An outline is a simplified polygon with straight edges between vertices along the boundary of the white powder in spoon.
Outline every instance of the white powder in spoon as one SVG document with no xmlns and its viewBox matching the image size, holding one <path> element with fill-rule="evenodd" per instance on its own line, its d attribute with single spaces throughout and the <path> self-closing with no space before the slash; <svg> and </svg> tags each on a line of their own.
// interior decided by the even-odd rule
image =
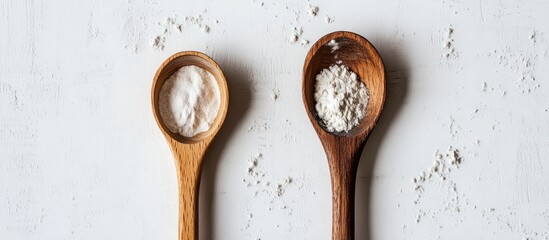
<svg viewBox="0 0 549 240">
<path fill-rule="evenodd" d="M 214 76 L 209 72 L 202 68 L 192 65 L 182 67 L 166 80 L 161 89 L 159 97 L 159 107 L 161 118 L 169 130 L 174 133 L 178 133 L 185 137 L 192 137 L 202 132 L 209 130 L 218 113 L 220 105 L 220 91 Z"/>
<path fill-rule="evenodd" d="M 343 65 L 333 65 L 328 68 L 323 70 L 316 76 L 315 91 L 314 96 L 316 103 L 315 108 L 323 126 L 330 132 L 346 132 L 359 125 L 360 121 L 365 115 L 369 97 L 368 91 L 364 84 L 359 80 L 356 74 Z"/>
</svg>

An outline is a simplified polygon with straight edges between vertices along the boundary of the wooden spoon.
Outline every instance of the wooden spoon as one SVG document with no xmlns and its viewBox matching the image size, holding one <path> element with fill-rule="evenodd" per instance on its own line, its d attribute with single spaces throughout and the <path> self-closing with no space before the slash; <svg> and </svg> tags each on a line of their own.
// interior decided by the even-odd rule
<svg viewBox="0 0 549 240">
<path fill-rule="evenodd" d="M 206 150 L 223 123 L 228 110 L 228 89 L 226 80 L 220 67 L 209 57 L 203 53 L 191 51 L 177 53 L 170 57 L 159 67 L 153 81 L 151 98 L 154 116 L 173 153 L 177 172 L 179 187 L 179 240 L 198 240 L 198 194 L 201 171 L 202 164 Z M 160 115 L 159 106 L 159 93 L 164 82 L 175 72 L 180 68 L 189 65 L 195 65 L 209 71 L 215 78 L 219 87 L 221 99 L 219 111 L 216 118 L 208 131 L 200 133 L 192 138 L 184 137 L 177 133 L 172 133 L 165 125 Z"/>
<path fill-rule="evenodd" d="M 354 240 L 354 207 L 355 185 L 358 163 L 367 138 L 374 127 L 381 113 L 384 104 L 386 88 L 384 65 L 377 51 L 368 40 L 355 33 L 339 31 L 328 34 L 319 39 L 311 48 L 306 57 L 303 70 L 302 94 L 305 107 L 310 120 L 322 143 L 326 153 L 331 174 L 333 211 L 332 240 Z M 366 110 L 366 114 L 359 124 L 348 132 L 330 133 L 320 124 L 320 120 L 316 112 L 314 96 L 315 77 L 324 69 L 336 63 L 343 64 L 358 75 L 369 91 L 369 100 Z M 337 44 L 330 43 L 333 39 Z"/>
</svg>

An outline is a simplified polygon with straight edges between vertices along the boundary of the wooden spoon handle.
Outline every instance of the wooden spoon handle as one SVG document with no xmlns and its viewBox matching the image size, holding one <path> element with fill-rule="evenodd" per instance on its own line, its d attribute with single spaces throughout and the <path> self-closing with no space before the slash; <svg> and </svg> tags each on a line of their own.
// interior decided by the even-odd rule
<svg viewBox="0 0 549 240">
<path fill-rule="evenodd" d="M 355 187 L 357 169 L 364 143 L 356 142 L 349 142 L 340 144 L 324 145 L 326 151 L 330 169 L 332 188 L 332 240 L 354 240 L 354 209 Z"/>
<path fill-rule="evenodd" d="M 179 240 L 198 240 L 198 203 L 199 175 L 198 171 L 193 171 L 185 166 L 185 164 L 181 164 L 177 168 L 178 173 L 179 199 L 179 225 L 178 229 L 179 233 Z"/>
<path fill-rule="evenodd" d="M 184 144 L 173 143 L 172 150 L 175 160 L 178 179 L 179 195 L 179 223 L 178 232 L 179 240 L 198 240 L 198 216 L 199 190 L 201 171 L 201 165 L 208 143 Z"/>
<path fill-rule="evenodd" d="M 355 192 L 356 168 L 352 169 L 351 168 L 339 169 L 335 170 L 333 167 L 331 170 L 332 192 L 332 203 L 333 207 L 332 220 L 333 220 L 332 227 L 332 240 L 354 240 L 354 202 Z"/>
</svg>

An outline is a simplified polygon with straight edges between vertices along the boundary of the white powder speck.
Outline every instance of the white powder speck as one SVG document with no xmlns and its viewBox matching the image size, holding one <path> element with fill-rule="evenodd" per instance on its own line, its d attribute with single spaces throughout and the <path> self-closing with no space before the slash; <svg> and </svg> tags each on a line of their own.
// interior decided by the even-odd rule
<svg viewBox="0 0 549 240">
<path fill-rule="evenodd" d="M 206 70 L 196 66 L 192 65 L 182 67 L 166 80 L 161 88 L 159 96 L 159 108 L 161 117 L 167 127 L 171 132 L 180 134 L 185 137 L 191 137 L 208 130 L 215 119 L 219 110 L 221 100 L 220 97 L 220 91 L 214 76 Z"/>
<path fill-rule="evenodd" d="M 307 10 L 307 14 L 310 16 L 317 16 L 317 15 L 319 11 L 319 7 L 317 6 L 308 5 Z"/>
<path fill-rule="evenodd" d="M 453 36 L 454 30 L 452 27 L 448 27 L 444 32 L 444 37 L 442 43 L 443 52 L 443 56 L 446 58 L 453 58 L 457 57 L 457 53 L 454 47 L 453 43 L 454 41 Z"/>
<path fill-rule="evenodd" d="M 265 203 L 269 204 L 269 210 L 275 209 L 275 202 L 281 199 L 289 186 L 294 182 L 293 178 L 289 176 L 281 180 L 280 182 L 273 184 L 268 180 L 269 176 L 264 172 L 261 171 L 260 167 L 261 163 L 264 159 L 263 154 L 257 153 L 248 160 L 248 165 L 246 169 L 246 174 L 243 180 L 244 184 L 252 191 L 252 196 L 257 199 L 262 199 L 268 201 Z M 288 211 L 291 213 L 292 209 L 285 205 L 280 209 Z M 251 220 L 251 217 L 247 218 Z M 252 216 L 250 212 L 250 216 Z"/>
<path fill-rule="evenodd" d="M 323 69 L 316 77 L 314 98 L 316 102 L 315 108 L 322 125 L 328 132 L 346 132 L 357 126 L 365 115 L 369 97 L 368 92 L 363 82 L 360 82 L 356 74 L 343 65 L 332 65 L 327 69 Z"/>
<path fill-rule="evenodd" d="M 163 50 L 164 48 L 166 36 L 167 36 L 173 31 L 181 33 L 185 30 L 190 28 L 190 26 L 194 26 L 198 28 L 201 32 L 205 33 L 209 33 L 211 29 L 210 29 L 209 25 L 205 24 L 202 15 L 195 16 L 197 17 L 189 16 L 185 17 L 182 21 L 177 21 L 177 19 L 173 17 L 169 17 L 164 20 L 164 22 L 159 22 L 158 25 L 162 26 L 162 34 L 154 37 L 152 41 L 152 45 L 153 49 L 158 50 Z M 206 11 L 203 12 L 206 13 Z"/>
<path fill-rule="evenodd" d="M 331 52 L 333 52 L 337 51 L 340 47 L 339 43 L 336 41 L 334 40 L 336 39 L 333 39 L 327 43 L 327 46 L 331 47 Z"/>
<path fill-rule="evenodd" d="M 207 33 L 209 33 L 210 29 L 208 25 L 203 25 L 202 28 L 202 32 Z"/>
<path fill-rule="evenodd" d="M 326 23 L 330 24 L 334 22 L 334 21 L 333 17 L 331 17 L 327 15 L 325 17 Z"/>
<path fill-rule="evenodd" d="M 257 153 L 256 155 L 249 159 L 248 163 L 247 174 L 250 176 L 254 177 L 259 176 L 259 174 L 256 170 L 256 169 L 258 165 L 258 161 L 263 157 L 261 153 Z M 257 183 L 257 180 L 256 181 Z"/>
<path fill-rule="evenodd" d="M 416 216 L 416 223 L 418 223 L 422 220 L 420 219 L 426 215 L 426 212 L 425 212 L 421 210 L 420 210 L 418 214 Z"/>
<path fill-rule="evenodd" d="M 264 118 L 261 118 L 254 120 L 252 125 L 248 128 L 248 132 L 264 132 L 270 129 L 268 122 L 269 119 Z"/>
<path fill-rule="evenodd" d="M 289 39 L 290 44 L 291 43 L 293 43 L 297 42 L 298 38 L 298 35 L 296 33 L 292 33 Z"/>
<path fill-rule="evenodd" d="M 447 153 L 451 164 L 459 168 L 460 165 L 462 161 L 462 158 L 459 152 L 459 150 L 451 148 L 450 148 Z"/>
<path fill-rule="evenodd" d="M 152 43 L 151 43 L 154 50 L 157 50 L 162 51 L 164 49 L 165 37 L 161 36 L 157 36 L 153 38 Z"/>
<path fill-rule="evenodd" d="M 275 188 L 274 187 L 274 192 L 276 196 L 281 197 L 285 192 L 287 186 L 293 182 L 293 179 L 291 177 L 287 177 L 289 178 L 284 179 L 281 183 L 277 184 Z"/>
<path fill-rule="evenodd" d="M 463 159 L 458 150 L 450 146 L 444 155 L 436 151 L 434 155 L 435 159 L 431 167 L 417 176 L 413 180 L 414 185 L 413 189 L 418 193 L 417 199 L 413 202 L 417 204 L 421 198 L 422 194 L 424 191 L 424 184 L 434 176 L 438 176 L 441 181 L 446 181 L 449 175 L 453 168 L 458 169 L 462 163 Z"/>
<path fill-rule="evenodd" d="M 170 17 L 168 17 L 165 21 L 164 25 L 166 26 L 170 26 L 175 24 L 175 19 Z"/>
<path fill-rule="evenodd" d="M 537 62 L 539 61 L 539 54 L 529 54 L 522 51 L 518 51 L 514 49 L 510 46 L 506 46 L 506 47 L 500 50 L 494 50 L 487 55 L 496 59 L 498 64 L 511 72 L 516 74 L 515 77 L 516 88 L 523 94 L 527 94 L 537 89 L 541 86 L 538 80 L 534 74 L 536 71 Z"/>
<path fill-rule="evenodd" d="M 280 91 L 278 90 L 273 90 L 271 94 L 271 98 L 274 100 L 277 100 L 280 94 Z"/>
<path fill-rule="evenodd" d="M 534 43 L 534 46 L 537 42 L 537 32 L 534 30 L 530 35 L 530 37 L 529 37 L 533 45 Z"/>
<path fill-rule="evenodd" d="M 296 43 L 299 39 L 301 36 L 303 32 L 303 29 L 301 28 L 293 27 L 293 30 L 291 36 L 290 34 L 289 42 L 292 43 Z"/>
</svg>

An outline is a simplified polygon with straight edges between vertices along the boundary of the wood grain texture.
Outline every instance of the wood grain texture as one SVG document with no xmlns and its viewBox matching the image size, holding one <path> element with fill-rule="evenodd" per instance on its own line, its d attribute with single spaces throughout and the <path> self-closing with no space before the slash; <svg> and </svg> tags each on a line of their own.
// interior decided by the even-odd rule
<svg viewBox="0 0 549 240">
<path fill-rule="evenodd" d="M 386 85 L 384 65 L 377 51 L 370 42 L 361 36 L 350 32 L 335 32 L 326 35 L 319 39 L 311 48 L 306 57 L 303 70 L 302 94 L 306 111 L 322 143 L 326 153 L 329 165 L 331 177 L 333 214 L 332 235 L 332 240 L 354 240 L 354 201 L 356 174 L 359 161 L 365 143 L 370 133 L 374 127 L 381 113 L 385 99 Z M 335 64 L 339 60 L 358 75 L 360 80 L 366 85 L 370 96 L 365 115 L 360 124 L 348 132 L 330 133 L 321 124 L 315 109 L 314 91 L 315 77 L 323 69 Z M 334 39 L 338 45 L 337 51 L 326 44 Z"/>
<path fill-rule="evenodd" d="M 175 163 L 178 178 L 179 194 L 179 240 L 198 240 L 198 198 L 202 165 L 207 150 L 211 142 L 221 127 L 227 113 L 228 107 L 228 89 L 224 75 L 219 66 L 211 58 L 204 54 L 199 52 L 188 51 L 175 54 L 166 60 L 159 68 L 154 78 L 151 97 L 154 116 L 172 151 Z M 160 90 L 163 83 L 176 71 L 180 68 L 189 65 L 195 65 L 205 69 L 213 74 L 220 89 L 221 103 L 219 111 L 217 116 L 209 130 L 192 137 L 188 138 L 172 132 L 166 127 L 160 116 L 158 99 Z"/>
</svg>

